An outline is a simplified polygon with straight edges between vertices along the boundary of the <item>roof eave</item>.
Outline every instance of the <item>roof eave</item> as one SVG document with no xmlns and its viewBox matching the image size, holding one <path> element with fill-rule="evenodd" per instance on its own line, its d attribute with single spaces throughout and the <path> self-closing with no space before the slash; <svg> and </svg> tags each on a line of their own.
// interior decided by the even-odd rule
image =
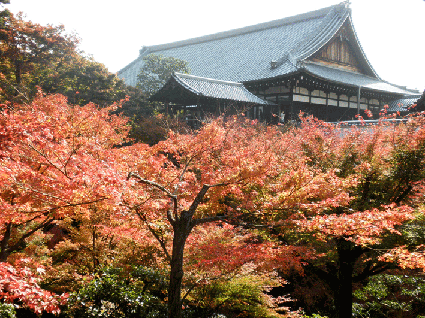
<svg viewBox="0 0 425 318">
<path fill-rule="evenodd" d="M 382 80 L 379 76 L 375 70 L 372 66 L 365 53 L 362 47 L 356 32 L 354 26 L 351 15 L 351 13 L 348 20 L 350 24 L 350 27 L 354 36 L 355 40 L 356 41 L 358 50 L 359 50 L 362 57 L 368 68 L 371 72 L 377 79 Z"/>
<path fill-rule="evenodd" d="M 346 20 L 350 17 L 351 13 L 351 9 L 347 7 L 342 8 L 337 6 L 342 6 L 346 3 L 341 3 L 333 8 L 328 14 L 327 21 L 325 20 L 322 24 L 318 29 L 318 33 L 312 34 L 311 39 L 316 40 L 317 43 L 306 52 L 297 58 L 297 64 L 301 63 L 312 56 L 316 53 L 328 43 L 334 37 L 344 24 Z M 333 20 L 337 20 L 337 24 L 332 26 Z M 330 32 L 326 30 L 330 27 L 331 28 Z"/>
</svg>

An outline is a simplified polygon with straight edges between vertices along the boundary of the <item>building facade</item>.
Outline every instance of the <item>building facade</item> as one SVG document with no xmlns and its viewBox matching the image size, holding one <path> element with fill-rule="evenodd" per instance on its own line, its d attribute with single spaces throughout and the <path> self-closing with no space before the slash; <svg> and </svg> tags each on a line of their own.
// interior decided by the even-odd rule
<svg viewBox="0 0 425 318">
<path fill-rule="evenodd" d="M 358 114 L 363 115 L 365 110 L 369 110 L 377 118 L 383 106 L 419 93 L 388 83 L 379 77 L 367 59 L 354 29 L 349 2 L 346 1 L 333 6 L 291 17 L 192 39 L 167 44 L 143 47 L 138 58 L 117 73 L 129 85 L 136 85 L 138 73 L 143 64 L 143 57 L 149 54 L 155 54 L 174 57 L 187 61 L 192 75 L 207 83 L 214 83 L 214 80 L 242 83 L 249 92 L 267 103 L 251 103 L 252 107 L 248 113 L 251 117 L 269 120 L 282 115 L 285 120 L 296 119 L 300 111 L 327 121 L 337 121 L 353 119 Z M 158 100 L 182 106 L 193 105 L 194 100 L 185 102 L 178 98 L 173 99 L 173 95 L 165 87 L 154 96 Z M 209 105 L 222 105 L 233 101 L 231 95 L 220 95 L 215 104 L 210 101 Z M 188 90 L 202 98 L 202 93 L 182 85 L 181 90 Z"/>
</svg>

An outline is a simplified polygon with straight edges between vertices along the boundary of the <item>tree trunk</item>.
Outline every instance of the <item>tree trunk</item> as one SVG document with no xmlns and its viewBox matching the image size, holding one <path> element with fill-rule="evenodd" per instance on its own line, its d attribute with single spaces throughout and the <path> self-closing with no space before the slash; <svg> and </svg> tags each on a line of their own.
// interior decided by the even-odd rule
<svg viewBox="0 0 425 318">
<path fill-rule="evenodd" d="M 353 244 L 345 239 L 339 239 L 337 243 L 337 249 L 339 262 L 338 275 L 338 287 L 335 291 L 335 303 L 337 315 L 335 316 L 338 318 L 347 318 L 352 317 L 352 299 L 353 295 L 352 291 L 353 277 L 354 263 L 356 259 L 355 251 L 353 249 Z"/>
<path fill-rule="evenodd" d="M 4 233 L 3 238 L 0 243 L 0 262 L 6 262 L 7 260 L 8 255 L 9 257 L 10 252 L 8 249 L 8 245 L 10 238 L 11 232 L 11 228 L 12 224 L 10 223 L 9 222 L 6 226 L 6 229 Z"/>
<path fill-rule="evenodd" d="M 174 231 L 173 244 L 170 267 L 170 281 L 168 291 L 168 318 L 181 318 L 182 312 L 182 305 L 181 292 L 183 273 L 183 259 L 186 240 L 191 230 L 190 224 L 191 218 L 187 215 L 187 211 L 183 211 L 181 217 L 177 220 L 173 226 Z"/>
<path fill-rule="evenodd" d="M 21 62 L 17 60 L 15 60 L 15 71 L 14 69 L 15 76 L 15 80 L 18 87 L 19 88 L 21 84 Z"/>
</svg>

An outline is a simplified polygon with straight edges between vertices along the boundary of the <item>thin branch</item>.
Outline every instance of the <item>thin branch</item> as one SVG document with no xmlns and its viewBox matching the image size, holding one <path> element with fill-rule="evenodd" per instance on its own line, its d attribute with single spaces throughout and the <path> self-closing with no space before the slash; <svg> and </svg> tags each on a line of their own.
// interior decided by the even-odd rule
<svg viewBox="0 0 425 318">
<path fill-rule="evenodd" d="M 207 192 L 210 188 L 230 185 L 232 183 L 230 182 L 226 183 L 220 183 L 212 185 L 210 185 L 204 184 L 201 189 L 198 193 L 188 210 L 189 214 L 193 216 L 196 210 L 200 203 L 202 203 L 203 200 Z"/>
<path fill-rule="evenodd" d="M 21 213 L 25 213 L 30 214 L 38 213 L 44 215 L 54 211 L 62 208 L 73 207 L 90 204 L 96 203 L 102 201 L 106 199 L 106 197 L 101 197 L 103 198 L 96 199 L 96 200 L 80 202 L 76 203 L 70 203 L 63 205 L 57 206 L 42 210 L 28 211 L 21 211 Z M 40 216 L 37 216 L 32 219 L 33 220 Z"/>
<path fill-rule="evenodd" d="M 139 180 L 140 183 L 143 183 L 151 185 L 159 189 L 164 192 L 171 198 L 176 199 L 177 196 L 172 193 L 167 189 L 163 186 L 153 181 L 145 179 L 140 176 L 136 173 L 132 172 L 129 172 L 127 179 L 127 180 L 133 177 Z"/>
<path fill-rule="evenodd" d="M 178 214 L 178 208 L 177 195 L 176 195 L 172 193 L 167 189 L 163 186 L 153 181 L 145 179 L 141 177 L 136 173 L 132 172 L 129 172 L 127 179 L 127 180 L 133 177 L 139 180 L 140 183 L 151 185 L 159 189 L 165 193 L 173 200 L 173 209 L 174 215 L 171 215 L 171 211 L 167 211 L 167 216 L 170 221 L 170 222 L 173 226 L 175 222 L 179 219 Z"/>
<path fill-rule="evenodd" d="M 45 154 L 33 146 L 31 142 L 27 142 L 29 143 L 26 143 L 30 148 L 36 152 L 46 160 L 52 167 L 56 169 L 60 172 L 66 177 L 71 180 L 71 178 L 67 175 L 66 171 L 64 171 L 50 160 Z"/>
<path fill-rule="evenodd" d="M 67 173 L 67 168 L 68 164 L 70 161 L 73 155 L 77 153 L 78 149 L 82 146 L 81 145 L 77 147 L 74 147 L 75 141 L 74 142 L 75 137 L 73 135 L 73 146 L 72 150 L 69 155 L 65 162 L 63 163 L 63 167 L 65 171 L 66 175 Z"/>
<path fill-rule="evenodd" d="M 150 225 L 148 221 L 147 220 L 146 216 L 137 210 L 136 209 L 136 213 L 143 222 L 145 223 L 149 230 L 155 238 L 156 238 L 164 252 L 169 263 L 170 261 L 171 263 L 171 257 L 167 249 L 164 241 L 156 232 Z"/>
<path fill-rule="evenodd" d="M 222 221 L 230 225 L 237 226 L 247 229 L 268 229 L 272 230 L 277 229 L 279 229 L 283 226 L 264 225 L 251 223 L 245 222 L 236 221 L 236 222 L 227 218 L 223 218 Z"/>
<path fill-rule="evenodd" d="M 377 265 L 371 268 L 371 266 L 367 266 L 369 267 L 366 269 L 360 274 L 353 277 L 353 281 L 356 282 L 360 282 L 367 278 L 372 276 L 377 275 L 393 267 L 391 263 L 384 263 L 386 264 Z"/>
<path fill-rule="evenodd" d="M 51 218 L 49 219 L 47 219 L 43 222 L 30 231 L 26 233 L 13 245 L 7 248 L 7 253 L 10 255 L 13 251 L 17 251 L 22 244 L 25 240 L 27 238 L 33 234 L 40 229 L 49 224 L 55 219 Z"/>
<path fill-rule="evenodd" d="M 52 197 L 50 198 L 56 199 L 60 201 L 66 202 L 66 203 L 70 204 L 69 202 L 64 199 L 48 193 L 43 192 L 39 190 L 35 189 L 31 187 L 25 187 L 22 183 L 18 182 L 15 183 L 23 190 L 28 190 L 42 195 L 48 197 Z"/>
<path fill-rule="evenodd" d="M 176 195 L 177 195 L 178 189 L 179 189 L 179 185 L 182 181 L 185 173 L 186 173 L 187 169 L 192 161 L 193 159 L 194 158 L 190 158 L 186 164 L 182 172 L 179 177 L 179 180 L 176 186 L 173 194 Z"/>
<path fill-rule="evenodd" d="M 222 215 L 220 216 L 218 215 L 216 216 L 207 217 L 203 218 L 194 220 L 191 222 L 191 226 L 192 228 L 199 225 L 212 222 L 218 221 L 222 221 L 227 220 L 227 218 L 230 216 L 226 215 Z"/>
</svg>

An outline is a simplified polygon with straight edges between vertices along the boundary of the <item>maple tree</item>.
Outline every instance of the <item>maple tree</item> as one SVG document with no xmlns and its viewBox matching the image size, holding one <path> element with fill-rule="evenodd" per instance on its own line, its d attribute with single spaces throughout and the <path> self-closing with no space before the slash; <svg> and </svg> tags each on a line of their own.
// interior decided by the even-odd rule
<svg viewBox="0 0 425 318">
<path fill-rule="evenodd" d="M 31 104 L 17 105 L 12 109 L 4 108 L 0 114 L 0 182 L 2 186 L 0 193 L 0 260 L 5 263 L 11 255 L 17 259 L 20 251 L 24 251 L 29 239 L 49 225 L 73 215 L 77 219 L 89 214 L 95 205 L 115 206 L 120 197 L 117 187 L 125 180 L 114 167 L 116 146 L 124 142 L 128 131 L 126 124 L 127 120 L 117 116 L 112 116 L 108 113 L 119 105 L 101 109 L 92 104 L 81 107 L 68 105 L 65 97 L 58 95 L 44 96 L 40 94 Z"/>
<path fill-rule="evenodd" d="M 46 271 L 43 267 L 38 267 L 36 270 L 37 275 L 28 267 L 29 259 L 20 259 L 13 267 L 11 264 L 0 262 L 0 296 L 8 303 L 12 303 L 16 300 L 19 300 L 24 306 L 29 308 L 38 314 L 44 311 L 55 314 L 60 313 L 59 305 L 63 304 L 67 297 L 67 293 L 60 296 L 42 289 L 39 285 L 40 278 L 38 277 Z"/>
<path fill-rule="evenodd" d="M 201 316 L 221 313 L 227 316 L 237 315 L 241 317 L 274 317 L 279 316 L 278 311 L 283 310 L 280 306 L 280 300 L 267 293 L 273 288 L 286 283 L 278 276 L 278 271 L 287 272 L 291 271 L 302 272 L 300 251 L 289 246 L 280 246 L 273 241 L 265 240 L 257 233 L 248 229 L 222 222 L 203 224 L 193 229 L 186 243 L 184 265 L 185 272 L 183 294 L 184 306 L 195 311 L 195 316 Z"/>
<path fill-rule="evenodd" d="M 128 127 L 126 119 L 111 114 L 119 105 L 99 109 L 96 105 L 70 106 L 64 96 L 39 94 L 32 103 L 3 108 L 0 114 L 0 207 L 0 260 L 4 269 L 9 271 L 24 255 L 37 258 L 36 242 L 46 237 L 40 232 L 55 223 L 68 231 L 68 236 L 50 252 L 57 272 L 69 265 L 69 270 L 91 274 L 103 266 L 126 266 L 130 263 L 169 270 L 168 313 L 170 317 L 181 317 L 183 303 L 196 308 L 230 312 L 232 307 L 273 316 L 273 309 L 260 306 L 257 302 L 271 302 L 258 293 L 262 284 L 270 286 L 281 283 L 275 272 L 302 271 L 301 262 L 308 263 L 332 288 L 339 318 L 351 314 L 353 284 L 394 266 L 405 268 L 424 268 L 423 242 L 405 239 L 402 234 L 411 231 L 408 224 L 421 224 L 415 218 L 422 213 L 422 197 L 424 188 L 425 140 L 424 118 L 418 116 L 396 126 L 384 121 L 376 127 L 344 130 L 310 118 L 304 119 L 303 127 L 266 127 L 254 121 L 238 117 L 219 118 L 206 124 L 194 134 L 170 133 L 167 139 L 152 146 L 139 143 L 127 145 Z M 242 305 L 234 295 L 241 286 L 248 286 L 257 297 L 251 304 L 248 297 Z M 137 251 L 132 257 L 119 243 L 136 246 Z M 33 282 L 25 269 L 22 281 Z M 36 306 L 35 301 L 20 299 L 29 306 Z M 8 289 L 2 297 L 15 297 Z M 54 304 L 54 299 L 46 296 L 46 303 Z M 73 254 L 62 266 L 57 263 Z"/>
<path fill-rule="evenodd" d="M 122 157 L 127 157 L 126 161 L 131 162 L 129 177 L 133 190 L 126 198 L 126 203 L 139 217 L 162 247 L 164 255 L 170 265 L 170 283 L 168 291 L 168 317 L 180 317 L 182 308 L 181 290 L 182 289 L 185 247 L 194 228 L 210 223 L 235 217 L 240 214 L 240 209 L 254 210 L 255 189 L 261 186 L 266 178 L 273 176 L 276 168 L 280 172 L 278 159 L 273 150 L 278 145 L 282 145 L 282 134 L 275 128 L 266 128 L 248 120 L 240 122 L 235 116 L 228 120 L 218 119 L 207 124 L 194 135 L 182 135 L 170 133 L 169 138 L 151 147 L 139 144 L 124 148 Z M 283 248 L 279 254 L 287 257 L 292 252 Z M 216 256 L 224 265 L 223 249 Z M 273 248 L 260 250 L 265 254 L 273 250 Z M 290 138 L 285 138 L 286 143 L 291 144 Z M 238 263 L 237 257 L 232 257 L 232 260 Z M 247 249 L 255 250 L 252 246 Z"/>
<path fill-rule="evenodd" d="M 304 119 L 304 126 L 294 131 L 297 135 L 298 151 L 303 161 L 294 172 L 279 177 L 285 182 L 277 181 L 268 193 L 272 195 L 267 198 L 272 204 L 274 213 L 281 216 L 273 220 L 272 225 L 282 229 L 282 234 L 286 240 L 311 247 L 318 259 L 309 263 L 315 266 L 315 273 L 328 283 L 334 294 L 336 317 L 350 317 L 352 313 L 352 291 L 354 282 L 360 282 L 370 276 L 375 275 L 395 265 L 424 268 L 424 255 L 419 246 L 405 246 L 399 227 L 415 218 L 417 201 L 423 191 L 425 156 L 425 132 L 422 117 L 417 117 L 397 126 L 383 121 L 378 126 L 346 130 L 311 119 Z M 296 187 L 288 188 L 286 179 L 293 174 Z M 291 222 L 297 225 L 293 228 L 287 226 Z"/>
<path fill-rule="evenodd" d="M 28 105 L 23 105 L 21 109 L 3 110 L 1 114 L 1 171 L 0 175 L 3 185 L 0 196 L 2 208 L 1 220 L 3 235 L 1 242 L 1 260 L 5 261 L 8 255 L 19 248 L 25 238 L 32 233 L 64 215 L 74 207 L 83 204 L 88 205 L 111 197 L 111 188 L 119 179 L 108 160 L 108 154 L 114 146 L 124 142 L 127 131 L 125 124 L 126 120 L 115 116 L 109 116 L 107 108 L 100 110 L 92 104 L 81 107 L 70 107 L 63 96 L 54 95 L 52 96 L 40 96 Z M 37 226 L 28 228 L 28 232 L 15 242 L 10 240 L 15 224 L 32 224 L 36 222 Z"/>
</svg>

